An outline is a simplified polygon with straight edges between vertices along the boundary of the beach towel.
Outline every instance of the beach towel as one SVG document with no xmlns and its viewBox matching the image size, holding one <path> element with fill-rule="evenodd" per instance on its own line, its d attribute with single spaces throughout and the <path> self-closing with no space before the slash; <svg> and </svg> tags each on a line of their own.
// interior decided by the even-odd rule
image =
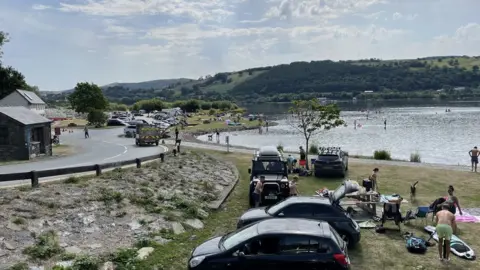
<svg viewBox="0 0 480 270">
<path fill-rule="evenodd" d="M 472 209 L 466 208 L 467 209 L 462 209 L 462 214 L 464 215 L 460 215 L 459 212 L 458 208 L 457 207 L 455 216 L 456 222 L 463 223 L 480 223 L 480 216 L 474 215 L 472 213 L 478 214 L 478 212 L 476 212 L 475 208 L 470 208 Z"/>
</svg>

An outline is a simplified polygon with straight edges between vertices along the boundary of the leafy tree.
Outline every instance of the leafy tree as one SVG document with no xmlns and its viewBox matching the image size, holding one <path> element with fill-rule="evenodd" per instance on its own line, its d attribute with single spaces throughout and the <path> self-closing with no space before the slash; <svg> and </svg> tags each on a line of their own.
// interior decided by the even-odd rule
<svg viewBox="0 0 480 270">
<path fill-rule="evenodd" d="M 472 68 L 472 70 L 475 74 L 476 73 L 479 71 L 479 66 L 478 65 L 474 65 Z"/>
<path fill-rule="evenodd" d="M 71 106 L 76 112 L 83 113 L 88 113 L 94 110 L 98 110 L 103 111 L 108 108 L 108 101 L 102 92 L 101 88 L 97 85 L 92 83 L 82 82 L 77 84 L 74 91 L 68 98 Z"/>
<path fill-rule="evenodd" d="M 17 89 L 23 89 L 28 90 L 27 88 L 29 87 L 25 81 L 25 77 L 20 72 L 16 70 L 12 67 L 4 67 L 0 62 L 0 99 L 2 99 Z"/>
<path fill-rule="evenodd" d="M 4 44 L 8 42 L 9 41 L 8 38 L 8 34 L 2 31 L 0 31 L 0 64 L 1 62 L 1 58 L 3 54 L 2 48 Z"/>
<path fill-rule="evenodd" d="M 149 113 L 156 110 L 159 111 L 166 107 L 165 106 L 163 102 L 159 99 L 153 98 L 155 99 L 142 100 L 135 103 L 134 108 L 138 108 L 138 110 L 142 109 Z"/>
<path fill-rule="evenodd" d="M 305 148 L 307 164 L 307 170 L 308 168 L 308 158 L 309 142 L 311 137 L 323 130 L 328 130 L 346 124 L 340 117 L 340 110 L 336 104 L 320 105 L 317 99 L 312 99 L 310 100 L 301 100 L 293 101 L 289 111 L 291 117 L 290 121 L 290 125 L 304 136 L 305 142 Z"/>
<path fill-rule="evenodd" d="M 104 112 L 103 110 L 94 109 L 89 112 L 87 117 L 87 121 L 96 127 L 100 127 L 104 125 L 106 122 L 108 118 L 108 117 Z"/>
<path fill-rule="evenodd" d="M 111 103 L 109 105 L 109 110 L 114 111 L 128 111 L 128 109 L 127 105 L 123 104 Z"/>
</svg>

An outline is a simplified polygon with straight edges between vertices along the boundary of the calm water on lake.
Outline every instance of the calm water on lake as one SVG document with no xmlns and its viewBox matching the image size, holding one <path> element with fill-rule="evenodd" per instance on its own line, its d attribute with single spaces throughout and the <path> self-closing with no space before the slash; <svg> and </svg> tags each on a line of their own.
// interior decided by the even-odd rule
<svg viewBox="0 0 480 270">
<path fill-rule="evenodd" d="M 374 150 L 383 149 L 388 150 L 392 153 L 392 158 L 408 160 L 411 153 L 418 152 L 421 156 L 422 162 L 433 163 L 469 165 L 470 159 L 467 152 L 474 146 L 480 146 L 480 127 L 478 119 L 480 115 L 480 102 L 441 102 L 410 101 L 370 104 L 339 104 L 342 108 L 342 117 L 349 126 L 323 132 L 310 141 L 321 146 L 339 146 L 348 151 L 352 155 L 360 155 L 371 156 Z M 256 147 L 282 144 L 287 151 L 297 151 L 299 145 L 305 145 L 301 134 L 297 133 L 289 124 L 285 117 L 285 113 L 288 108 L 289 104 L 248 105 L 249 113 L 264 113 L 272 120 L 278 122 L 278 126 L 270 127 L 268 132 L 261 134 L 256 130 L 230 133 L 230 143 L 234 145 Z M 370 112 L 368 119 L 366 112 L 358 111 L 367 108 L 381 111 L 380 113 Z M 353 124 L 355 120 L 363 126 L 354 130 Z M 384 130 L 384 119 L 387 119 L 387 128 Z M 200 136 L 200 140 L 207 140 L 206 136 Z M 445 112 L 446 108 L 452 109 L 449 113 Z M 226 141 L 222 137 L 221 142 Z"/>
</svg>

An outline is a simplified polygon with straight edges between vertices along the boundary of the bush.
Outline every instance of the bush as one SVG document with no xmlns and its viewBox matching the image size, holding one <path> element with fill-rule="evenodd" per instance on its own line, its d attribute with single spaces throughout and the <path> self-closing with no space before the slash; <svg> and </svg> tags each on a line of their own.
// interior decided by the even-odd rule
<svg viewBox="0 0 480 270">
<path fill-rule="evenodd" d="M 317 155 L 319 152 L 319 147 L 317 145 L 313 144 L 311 144 L 308 150 L 309 155 L 310 154 Z"/>
<path fill-rule="evenodd" d="M 379 160 L 391 160 L 391 155 L 389 151 L 385 150 L 375 150 L 373 155 L 374 159 Z"/>
<path fill-rule="evenodd" d="M 66 126 L 71 127 L 77 127 L 77 124 L 75 123 L 70 123 Z"/>
<path fill-rule="evenodd" d="M 53 231 L 48 231 L 43 233 L 36 239 L 36 243 L 32 246 L 25 248 L 23 252 L 28 255 L 33 259 L 49 259 L 54 256 L 63 252 L 63 249 L 60 247 L 56 233 Z"/>
<path fill-rule="evenodd" d="M 419 153 L 417 152 L 413 153 L 410 156 L 410 162 L 421 163 L 421 157 Z"/>
<path fill-rule="evenodd" d="M 100 263 L 98 259 L 94 257 L 85 256 L 81 256 L 81 257 L 75 259 L 73 264 L 72 269 L 77 270 L 97 270 Z"/>
</svg>

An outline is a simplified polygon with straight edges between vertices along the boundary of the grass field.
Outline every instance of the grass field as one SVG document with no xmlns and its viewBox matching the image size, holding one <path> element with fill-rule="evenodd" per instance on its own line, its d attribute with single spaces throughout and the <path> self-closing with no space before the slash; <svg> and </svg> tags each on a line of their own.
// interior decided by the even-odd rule
<svg viewBox="0 0 480 270">
<path fill-rule="evenodd" d="M 83 127 L 87 124 L 87 120 L 83 119 L 73 119 L 69 120 L 63 120 L 58 122 L 55 126 L 58 127 L 68 127 L 68 124 L 73 123 L 77 125 L 77 127 Z"/>
<path fill-rule="evenodd" d="M 193 124 L 194 123 L 198 125 L 193 126 L 189 126 L 184 129 L 186 131 L 194 132 L 195 131 L 210 131 L 214 132 L 217 129 L 221 130 L 238 128 L 238 126 L 232 126 L 226 125 L 225 121 L 211 121 L 213 122 L 207 124 L 203 124 L 202 121 L 190 121 L 188 122 Z M 256 121 L 250 121 L 247 119 L 243 119 L 239 122 L 241 123 L 247 127 L 255 127 L 259 125 L 259 121 L 255 120 Z"/>
<path fill-rule="evenodd" d="M 253 71 L 251 76 L 246 72 L 242 72 L 242 75 L 240 75 L 240 72 L 234 72 L 229 74 L 228 77 L 229 82 L 223 84 L 221 81 L 217 81 L 205 87 L 200 87 L 201 91 L 208 92 L 212 91 L 215 92 L 224 93 L 230 90 L 235 87 L 235 86 L 255 77 L 265 72 L 265 70 Z M 189 82 L 182 84 L 178 86 L 173 89 L 179 95 L 182 87 L 191 88 L 196 84 L 200 84 L 205 81 L 195 81 L 193 82 Z"/>
<path fill-rule="evenodd" d="M 66 145 L 60 144 L 58 145 L 54 145 L 52 148 L 52 154 L 55 156 L 65 156 L 70 155 L 75 153 L 75 148 L 69 145 Z"/>
<path fill-rule="evenodd" d="M 176 270 L 186 269 L 187 261 L 193 248 L 200 243 L 213 236 L 220 235 L 235 229 L 237 219 L 248 207 L 247 201 L 248 195 L 248 174 L 247 170 L 250 165 L 251 156 L 237 153 L 210 152 L 220 158 L 233 162 L 239 169 L 241 180 L 221 210 L 211 214 L 203 230 L 197 231 L 189 230 L 182 235 L 177 236 L 167 235 L 175 240 L 164 245 L 155 247 L 155 251 L 144 261 L 140 263 L 136 269 L 150 270 L 155 268 Z M 386 194 L 391 193 L 399 193 L 408 199 L 409 185 L 416 180 L 420 181 L 417 190 L 417 204 L 402 207 L 403 214 L 410 207 L 429 204 L 438 197 L 445 195 L 448 184 L 454 185 L 462 207 L 478 207 L 480 203 L 480 185 L 478 185 L 478 175 L 470 172 L 460 172 L 422 168 L 411 168 L 395 166 L 385 166 L 377 165 L 380 169 L 379 182 L 380 191 Z M 408 253 L 405 247 L 405 243 L 398 232 L 377 235 L 374 231 L 362 230 L 362 239 L 358 247 L 350 252 L 352 263 L 352 269 L 440 269 L 480 269 L 480 264 L 476 261 L 472 262 L 466 261 L 453 257 L 448 267 L 438 261 L 437 247 L 430 248 L 426 255 L 416 255 Z M 341 183 L 341 179 L 317 179 L 312 177 L 300 178 L 299 185 L 300 192 L 304 195 L 312 195 L 316 189 L 324 187 L 332 189 L 336 187 Z M 459 226 L 459 236 L 470 245 L 473 249 L 478 251 L 480 247 L 480 224 L 461 224 Z M 368 175 L 375 165 L 350 164 L 349 177 L 354 180 L 360 180 Z M 414 233 L 419 236 L 428 236 L 422 231 L 423 223 L 419 220 L 417 225 L 404 226 L 404 230 Z M 387 227 L 396 228 L 392 222 L 387 223 Z"/>
</svg>

